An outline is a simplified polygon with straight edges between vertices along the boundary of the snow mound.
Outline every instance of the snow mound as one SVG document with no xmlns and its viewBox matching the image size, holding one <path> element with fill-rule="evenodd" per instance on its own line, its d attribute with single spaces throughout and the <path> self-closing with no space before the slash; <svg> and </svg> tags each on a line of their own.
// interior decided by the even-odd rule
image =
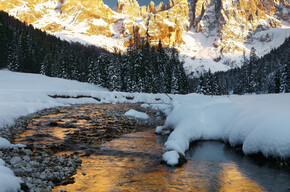
<svg viewBox="0 0 290 192">
<path fill-rule="evenodd" d="M 127 116 L 128 116 L 144 119 L 148 119 L 149 117 L 146 113 L 135 111 L 137 110 L 131 109 L 124 114 Z"/>
<path fill-rule="evenodd" d="M 171 105 L 167 104 L 150 104 L 150 106 L 153 110 L 157 110 L 162 112 L 163 113 L 167 116 L 169 115 L 172 109 L 171 110 Z"/>
<path fill-rule="evenodd" d="M 12 144 L 7 140 L 4 138 L 0 137 L 0 149 L 9 149 L 15 147 L 25 147 L 25 145 L 19 144 Z"/>
<path fill-rule="evenodd" d="M 142 104 L 139 106 L 146 109 L 150 107 L 150 105 L 146 103 Z"/>
<path fill-rule="evenodd" d="M 1 158 L 0 161 L 0 191 L 3 192 L 9 192 L 7 191 L 15 192 L 20 191 L 20 183 L 22 183 L 21 179 L 15 176 L 12 170 L 4 166 L 4 162 Z"/>
<path fill-rule="evenodd" d="M 163 162 L 164 161 L 169 165 L 173 166 L 178 164 L 179 160 L 179 154 L 175 151 L 169 151 L 165 153 L 164 153 L 162 157 Z"/>
<path fill-rule="evenodd" d="M 171 128 L 174 129 L 165 144 L 166 151 L 175 151 L 184 154 L 189 147 L 190 142 L 198 140 L 222 140 L 229 143 L 233 146 L 242 145 L 244 154 L 253 154 L 261 152 L 266 157 L 273 156 L 283 158 L 290 158 L 290 107 L 290 94 L 266 95 L 224 96 L 213 97 L 194 94 L 190 94 L 185 96 L 175 95 L 172 104 L 173 109 L 166 119 L 165 126 L 156 128 L 156 133 L 162 133 L 162 130 Z M 174 156 L 166 156 L 167 163 L 177 162 Z"/>
</svg>

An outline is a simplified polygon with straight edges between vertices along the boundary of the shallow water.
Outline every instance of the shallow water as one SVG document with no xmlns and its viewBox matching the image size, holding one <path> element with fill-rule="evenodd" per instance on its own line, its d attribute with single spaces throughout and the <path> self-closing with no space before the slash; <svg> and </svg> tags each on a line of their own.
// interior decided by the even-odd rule
<svg viewBox="0 0 290 192">
<path fill-rule="evenodd" d="M 226 147 L 223 143 L 215 142 L 201 142 L 193 147 L 187 152 L 186 157 L 190 160 L 186 164 L 179 168 L 174 168 L 159 164 L 163 151 L 164 138 L 154 135 L 154 131 L 146 131 L 144 132 L 134 133 L 122 136 L 122 137 L 102 145 L 100 153 L 83 159 L 82 167 L 75 176 L 75 183 L 65 186 L 58 186 L 53 191 L 59 191 L 64 188 L 67 191 L 87 191 L 91 192 L 100 191 L 218 191 L 222 192 L 243 191 L 290 191 L 290 174 L 274 169 L 259 166 L 247 159 L 242 157 Z"/>
<path fill-rule="evenodd" d="M 145 127 L 134 125 L 121 117 L 126 111 L 138 105 L 87 105 L 85 106 L 77 106 L 67 109 L 63 109 L 52 114 L 33 119 L 28 126 L 28 130 L 14 138 L 17 143 L 32 144 L 36 150 L 42 150 L 53 155 L 58 155 L 78 152 L 85 155 L 87 150 L 92 155 L 82 157 L 82 167 L 78 170 L 73 184 L 55 187 L 52 191 L 59 191 L 63 189 L 67 191 L 109 192 L 120 191 L 214 191 L 218 192 L 265 191 L 290 192 L 290 173 L 258 165 L 246 157 L 242 156 L 221 142 L 199 142 L 193 145 L 186 154 L 188 162 L 181 167 L 177 168 L 170 167 L 160 164 L 161 157 L 164 152 L 164 142 L 168 139 L 164 136 L 158 136 L 154 134 L 154 126 L 149 130 Z M 69 121 L 73 126 L 67 128 L 63 125 Z M 143 129 L 142 132 L 133 133 L 122 135 L 122 134 Z M 109 112 L 117 110 L 116 114 Z M 105 141 L 110 141 L 101 145 Z"/>
</svg>

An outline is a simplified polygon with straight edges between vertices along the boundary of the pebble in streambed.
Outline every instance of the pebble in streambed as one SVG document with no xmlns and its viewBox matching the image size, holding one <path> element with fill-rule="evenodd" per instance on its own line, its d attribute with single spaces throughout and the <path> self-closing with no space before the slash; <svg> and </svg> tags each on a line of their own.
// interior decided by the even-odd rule
<svg viewBox="0 0 290 192">
<path fill-rule="evenodd" d="M 23 191 L 37 192 L 41 192 L 50 191 L 57 184 L 62 184 L 72 182 L 72 181 L 66 179 L 76 173 L 76 168 L 81 165 L 81 161 L 78 157 L 71 155 L 72 156 L 55 157 L 51 157 L 47 154 L 43 152 L 37 151 L 34 152 L 29 149 L 23 148 L 12 148 L 14 149 L 5 150 L 0 153 L 0 157 L 6 162 L 6 166 L 13 170 L 16 175 L 21 178 L 24 183 L 21 186 Z"/>
</svg>

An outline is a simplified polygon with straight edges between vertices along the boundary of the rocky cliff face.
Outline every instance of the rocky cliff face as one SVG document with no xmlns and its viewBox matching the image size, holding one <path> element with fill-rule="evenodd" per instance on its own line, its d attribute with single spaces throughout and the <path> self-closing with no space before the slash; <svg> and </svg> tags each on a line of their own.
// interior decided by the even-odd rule
<svg viewBox="0 0 290 192">
<path fill-rule="evenodd" d="M 113 11 L 100 0 L 14 0 L 8 1 L 0 0 L 0 9 L 5 11 L 25 22 L 32 24 L 37 27 L 51 33 L 78 33 L 89 36 L 102 35 L 108 37 L 120 38 L 124 40 L 124 44 L 128 46 L 128 40 L 132 33 L 134 28 L 139 28 L 138 32 L 142 36 L 147 36 L 152 42 L 161 40 L 164 44 L 169 45 L 183 43 L 182 36 L 182 32 L 189 28 L 188 19 L 188 5 L 187 0 L 172 0 L 170 5 L 166 9 L 162 2 L 156 10 L 154 2 L 152 2 L 146 7 L 140 7 L 136 0 L 119 0 L 116 8 L 116 12 Z"/>
<path fill-rule="evenodd" d="M 142 11 L 141 13 L 140 7 L 137 1 L 135 0 L 119 0 L 117 1 L 116 12 L 121 13 L 132 16 L 136 16 L 137 17 L 142 16 Z"/>
<path fill-rule="evenodd" d="M 0 0 L 0 9 L 36 27 L 66 39 L 96 44 L 105 48 L 111 51 L 119 50 L 124 51 L 129 44 L 134 29 L 139 35 L 148 38 L 152 44 L 156 44 L 160 40 L 167 46 L 174 46 L 183 54 L 195 59 L 186 61 L 186 66 L 189 71 L 193 71 L 199 68 L 212 68 L 212 71 L 225 70 L 235 66 L 227 61 L 228 56 L 233 57 L 249 52 L 251 46 L 257 46 L 261 55 L 269 51 L 272 47 L 276 47 L 284 41 L 285 37 L 290 36 L 290 4 L 288 0 L 194 0 L 190 3 L 186 0 L 170 0 L 168 4 L 161 3 L 157 6 L 151 1 L 148 6 L 140 6 L 137 0 L 118 0 L 116 11 L 112 10 L 100 0 Z"/>
<path fill-rule="evenodd" d="M 189 23 L 188 12 L 189 12 L 187 0 L 172 0 L 167 8 L 161 3 L 156 10 L 154 2 L 151 1 L 148 7 L 140 7 L 136 0 L 118 0 L 116 11 L 123 14 L 131 15 L 139 17 L 138 19 L 131 17 L 126 18 L 122 24 L 125 31 L 124 36 L 127 37 L 133 33 L 133 29 L 138 29 L 137 31 L 142 37 L 146 36 L 153 44 L 158 42 L 160 40 L 166 45 L 170 45 L 179 44 L 183 43 L 182 36 L 182 32 L 189 29 Z M 126 41 L 125 45 L 129 45 L 129 41 Z"/>
<path fill-rule="evenodd" d="M 191 24 L 194 28 L 195 32 L 201 32 L 207 37 L 214 36 L 216 37 L 213 45 L 222 53 L 228 53 L 241 52 L 245 48 L 240 44 L 247 43 L 251 43 L 253 40 L 253 35 L 260 31 L 264 31 L 270 28 L 282 27 L 282 22 L 289 23 L 289 4 L 284 0 L 282 1 L 270 0 L 200 0 L 193 0 L 191 4 L 190 3 Z M 265 41 L 265 37 L 261 37 L 261 41 Z"/>
<path fill-rule="evenodd" d="M 111 36 L 109 25 L 116 21 L 112 17 L 114 14 L 112 10 L 104 4 L 102 0 L 87 0 L 83 1 L 75 0 L 31 0 L 27 1 L 23 0 L 12 0 L 10 1 L 0 1 L 0 9 L 5 11 L 18 18 L 22 21 L 27 23 L 32 24 L 38 28 L 53 33 L 60 32 L 64 30 L 72 31 L 76 30 L 76 31 L 80 30 L 81 33 L 88 34 Z M 95 25 L 95 24 L 98 20 L 100 22 Z"/>
</svg>

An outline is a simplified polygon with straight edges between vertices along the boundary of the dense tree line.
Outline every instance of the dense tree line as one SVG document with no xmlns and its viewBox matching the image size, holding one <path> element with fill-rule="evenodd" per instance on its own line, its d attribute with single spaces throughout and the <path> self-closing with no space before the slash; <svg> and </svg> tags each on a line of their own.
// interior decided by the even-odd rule
<svg viewBox="0 0 290 192">
<path fill-rule="evenodd" d="M 255 93 L 259 94 L 268 93 L 286 93 L 290 92 L 290 37 L 285 40 L 285 41 L 280 47 L 272 50 L 272 51 L 261 58 L 257 58 L 256 51 L 253 47 L 251 50 L 249 60 L 245 56 L 242 62 L 242 67 L 230 70 L 226 72 L 218 72 L 213 74 L 209 72 L 204 74 L 199 78 L 191 80 L 191 91 L 200 93 L 208 95 L 213 95 L 228 94 L 232 93 L 237 94 L 248 94 Z"/>
<path fill-rule="evenodd" d="M 39 73 L 54 77 L 76 80 L 83 82 L 87 82 L 102 86 L 117 91 L 165 93 L 188 93 L 189 89 L 188 82 L 183 68 L 183 64 L 179 59 L 178 52 L 174 49 L 167 49 L 163 48 L 161 42 L 155 47 L 151 47 L 145 39 L 141 38 L 134 32 L 131 39 L 131 45 L 128 51 L 124 54 L 113 54 L 95 46 L 85 46 L 79 43 L 75 43 L 63 41 L 56 37 L 36 29 L 21 22 L 4 12 L 0 12 L 0 68 L 7 68 L 13 71 L 22 72 Z"/>
<path fill-rule="evenodd" d="M 209 95 L 257 93 L 275 93 L 290 92 L 290 37 L 278 48 L 273 50 L 261 58 L 256 57 L 255 48 L 252 48 L 249 59 L 244 56 L 242 67 L 233 69 L 226 72 L 218 72 L 213 74 L 209 71 L 199 78 L 191 79 L 189 84 L 183 68 L 183 62 L 180 61 L 178 53 L 175 49 L 163 48 L 161 41 L 156 47 L 151 47 L 146 39 L 140 37 L 137 32 L 138 28 L 134 28 L 130 46 L 127 52 L 123 54 L 113 54 L 101 48 L 94 46 L 85 46 L 79 43 L 63 41 L 56 37 L 45 33 L 21 22 L 4 12 L 0 12 L 0 68 L 8 68 L 13 71 L 39 73 L 54 77 L 76 80 L 83 82 L 87 82 L 109 88 L 110 90 L 134 92 L 171 93 L 181 93 L 196 92 Z"/>
</svg>

